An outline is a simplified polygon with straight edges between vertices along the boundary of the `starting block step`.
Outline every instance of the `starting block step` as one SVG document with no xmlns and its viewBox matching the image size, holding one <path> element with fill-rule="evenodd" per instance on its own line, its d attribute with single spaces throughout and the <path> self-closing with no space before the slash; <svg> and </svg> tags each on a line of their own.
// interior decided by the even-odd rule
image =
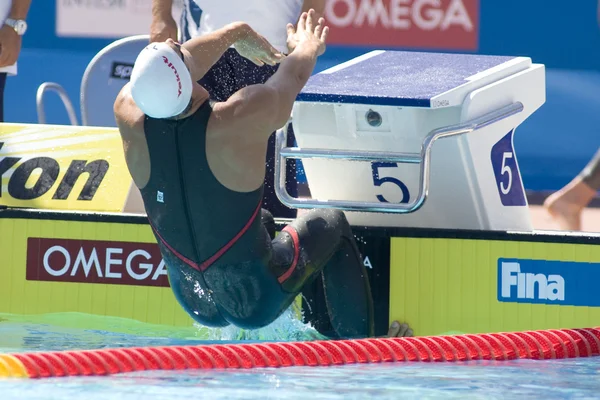
<svg viewBox="0 0 600 400">
<path fill-rule="evenodd" d="M 526 57 L 512 57 L 391 51 L 376 50 L 312 76 L 295 103 L 292 123 L 298 144 L 297 148 L 284 148 L 286 129 L 279 130 L 277 137 L 276 192 L 283 203 L 296 208 L 336 208 L 345 210 L 351 223 L 357 225 L 493 230 L 532 230 L 525 192 L 519 171 L 513 140 L 515 128 L 545 102 L 545 68 Z M 285 190 L 284 162 L 286 158 L 302 158 L 312 199 L 294 199 Z"/>
</svg>

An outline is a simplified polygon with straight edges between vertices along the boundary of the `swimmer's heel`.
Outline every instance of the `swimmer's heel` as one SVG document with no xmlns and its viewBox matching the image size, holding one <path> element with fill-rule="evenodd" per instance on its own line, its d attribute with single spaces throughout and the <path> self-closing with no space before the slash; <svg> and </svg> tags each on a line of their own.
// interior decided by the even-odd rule
<svg viewBox="0 0 600 400">
<path fill-rule="evenodd" d="M 338 250 L 323 269 L 322 274 L 326 303 L 332 327 L 340 338 L 358 338 L 374 336 L 374 314 L 372 297 L 370 285 L 366 269 L 363 264 L 362 257 L 351 233 L 343 236 Z"/>
</svg>

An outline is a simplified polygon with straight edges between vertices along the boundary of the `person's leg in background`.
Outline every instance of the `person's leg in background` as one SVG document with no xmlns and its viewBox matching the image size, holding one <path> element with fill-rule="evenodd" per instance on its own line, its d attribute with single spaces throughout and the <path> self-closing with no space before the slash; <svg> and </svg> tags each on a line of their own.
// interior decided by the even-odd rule
<svg viewBox="0 0 600 400">
<path fill-rule="evenodd" d="M 571 182 L 561 189 L 547 198 L 543 204 L 546 209 L 559 225 L 561 229 L 573 231 L 577 231 L 581 230 L 581 217 L 583 209 L 587 207 L 600 189 L 600 148 L 586 166 Z M 597 20 L 600 27 L 600 0 L 598 0 L 596 7 Z"/>
<path fill-rule="evenodd" d="M 7 75 L 7 73 L 0 73 L 0 122 L 4 122 L 4 94 L 5 86 Z"/>
<path fill-rule="evenodd" d="M 581 215 L 583 210 L 593 199 L 600 188 L 600 148 L 580 174 L 567 185 L 557 192 L 548 197 L 544 203 L 544 206 L 562 229 L 576 231 L 581 230 Z"/>
</svg>

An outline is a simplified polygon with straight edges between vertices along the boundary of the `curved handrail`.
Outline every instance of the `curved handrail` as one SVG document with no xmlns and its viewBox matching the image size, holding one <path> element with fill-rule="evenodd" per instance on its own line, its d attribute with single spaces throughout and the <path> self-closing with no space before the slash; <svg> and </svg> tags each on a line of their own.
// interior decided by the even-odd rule
<svg viewBox="0 0 600 400">
<path fill-rule="evenodd" d="M 292 208 L 334 208 L 346 211 L 353 211 L 391 213 L 411 213 L 422 207 L 428 195 L 431 151 L 434 142 L 443 138 L 460 135 L 472 132 L 521 112 L 525 109 L 521 102 L 516 102 L 507 106 L 500 108 L 482 116 L 462 123 L 433 130 L 423 140 L 420 153 L 401 153 L 370 151 L 364 151 L 292 148 L 285 147 L 288 123 L 285 127 L 276 132 L 275 158 L 276 162 L 275 171 L 275 192 L 280 201 L 285 205 Z M 286 158 L 319 158 L 358 161 L 383 161 L 413 164 L 420 164 L 420 174 L 419 195 L 409 204 L 337 200 L 320 200 L 308 198 L 293 198 L 286 190 Z"/>
<path fill-rule="evenodd" d="M 51 82 L 45 82 L 39 86 L 36 95 L 36 104 L 38 120 L 39 124 L 46 124 L 46 117 L 44 109 L 44 95 L 48 92 L 54 91 L 58 94 L 67 112 L 71 125 L 77 126 L 78 124 L 76 113 L 72 103 L 69 98 L 64 88 L 59 84 Z"/>
</svg>

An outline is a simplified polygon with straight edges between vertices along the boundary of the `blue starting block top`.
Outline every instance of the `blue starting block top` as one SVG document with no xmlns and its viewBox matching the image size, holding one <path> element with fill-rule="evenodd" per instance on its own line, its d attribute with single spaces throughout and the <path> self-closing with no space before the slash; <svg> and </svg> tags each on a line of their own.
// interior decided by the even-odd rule
<svg viewBox="0 0 600 400">
<path fill-rule="evenodd" d="M 324 71 L 311 77 L 307 84 L 298 96 L 296 101 L 331 103 L 345 103 L 416 107 L 432 107 L 432 99 L 468 83 L 473 80 L 473 76 L 515 59 L 515 57 L 415 52 L 387 51 L 374 51 Z"/>
</svg>

